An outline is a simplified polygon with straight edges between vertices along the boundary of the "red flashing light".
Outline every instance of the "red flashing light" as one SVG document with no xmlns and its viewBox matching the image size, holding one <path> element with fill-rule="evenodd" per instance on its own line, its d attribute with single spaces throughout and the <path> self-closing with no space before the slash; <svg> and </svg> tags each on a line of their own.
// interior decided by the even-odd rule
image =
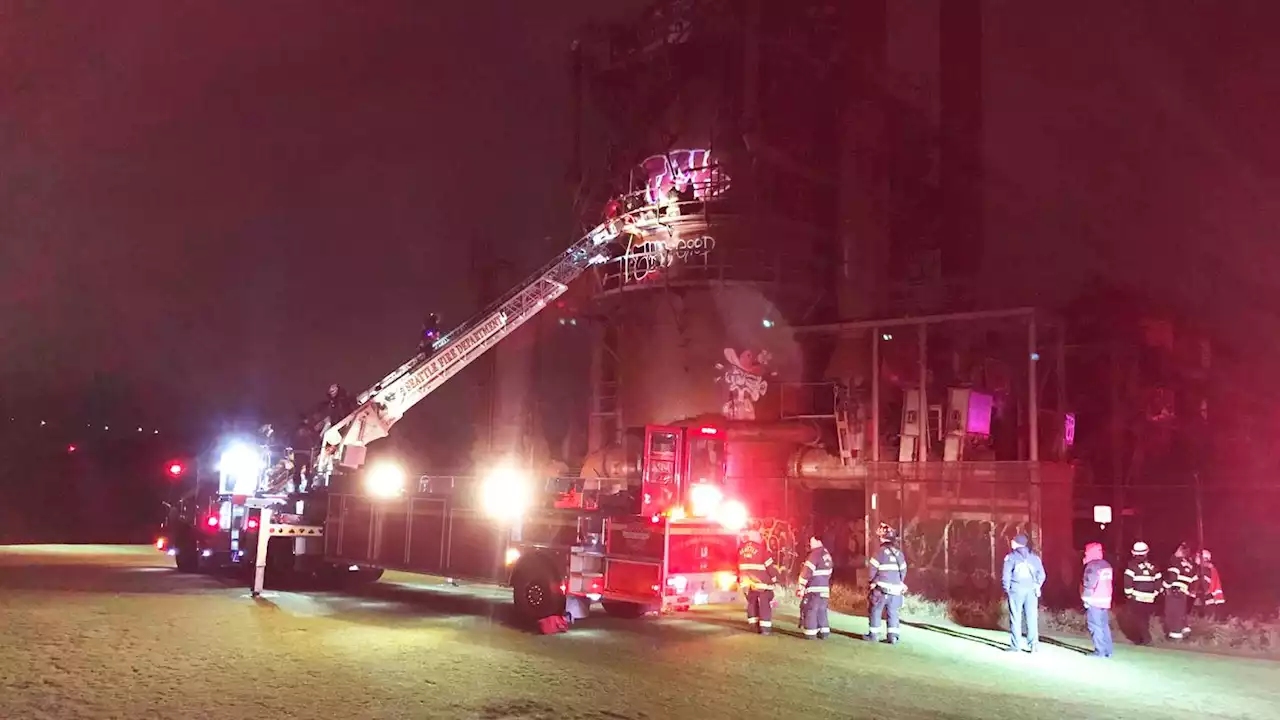
<svg viewBox="0 0 1280 720">
<path fill-rule="evenodd" d="M 206 526 L 210 528 L 217 528 L 220 523 L 220 518 L 216 515 L 210 515 L 205 522 Z"/>
<path fill-rule="evenodd" d="M 156 549 L 160 551 L 164 551 L 167 543 L 167 539 L 165 537 L 161 537 L 156 540 L 155 545 Z"/>
<path fill-rule="evenodd" d="M 699 429 L 699 432 L 704 435 L 718 435 L 718 429 L 714 427 L 704 426 Z"/>
<path fill-rule="evenodd" d="M 170 476 L 176 478 L 181 476 L 185 471 L 185 466 L 179 462 L 172 462 L 167 467 L 167 471 Z"/>
<path fill-rule="evenodd" d="M 254 530 L 258 529 L 259 525 L 259 520 L 256 518 L 249 518 L 247 521 L 247 530 Z"/>
<path fill-rule="evenodd" d="M 68 454 L 72 454 L 76 452 L 77 450 L 77 446 L 73 444 L 68 444 L 67 449 Z"/>
<path fill-rule="evenodd" d="M 603 582 L 601 578 L 592 578 L 589 587 L 589 594 L 600 594 L 603 590 Z"/>
</svg>

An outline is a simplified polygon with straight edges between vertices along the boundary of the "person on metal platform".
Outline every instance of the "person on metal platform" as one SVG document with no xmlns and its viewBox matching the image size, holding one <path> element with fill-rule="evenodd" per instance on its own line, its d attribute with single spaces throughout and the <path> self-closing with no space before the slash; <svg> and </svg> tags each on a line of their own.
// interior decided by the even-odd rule
<svg viewBox="0 0 1280 720">
<path fill-rule="evenodd" d="M 437 314 L 431 312 L 424 321 L 419 346 L 419 352 L 429 354 L 433 351 L 434 343 L 440 338 L 439 322 L 439 318 Z"/>
</svg>

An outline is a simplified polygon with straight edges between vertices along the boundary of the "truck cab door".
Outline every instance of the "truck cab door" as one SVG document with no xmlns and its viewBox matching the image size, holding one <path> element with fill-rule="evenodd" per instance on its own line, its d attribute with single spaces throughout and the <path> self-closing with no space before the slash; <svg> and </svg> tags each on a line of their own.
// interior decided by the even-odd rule
<svg viewBox="0 0 1280 720">
<path fill-rule="evenodd" d="M 646 426 L 643 456 L 641 514 L 647 516 L 662 514 L 680 502 L 681 496 L 681 470 L 684 466 L 683 457 L 682 428 L 666 426 Z"/>
</svg>

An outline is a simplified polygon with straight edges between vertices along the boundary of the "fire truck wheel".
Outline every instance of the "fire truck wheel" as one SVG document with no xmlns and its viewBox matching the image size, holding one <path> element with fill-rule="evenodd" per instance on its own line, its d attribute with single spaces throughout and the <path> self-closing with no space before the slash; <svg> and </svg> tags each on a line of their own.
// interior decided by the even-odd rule
<svg viewBox="0 0 1280 720">
<path fill-rule="evenodd" d="M 564 613 L 565 598 L 559 587 L 559 580 L 551 570 L 542 564 L 532 563 L 521 567 L 517 570 L 512 582 L 514 605 L 518 617 L 529 622 L 535 622 L 543 618 Z"/>
<path fill-rule="evenodd" d="M 175 564 L 178 571 L 184 573 L 199 573 L 201 569 L 200 555 L 199 550 L 194 544 L 184 543 L 177 548 L 175 555 Z"/>
<path fill-rule="evenodd" d="M 384 572 L 383 568 L 365 567 L 360 567 L 358 570 L 352 571 L 343 568 L 344 572 L 341 577 L 341 581 L 344 586 L 351 587 L 370 584 L 378 581 L 382 576 Z"/>
<path fill-rule="evenodd" d="M 642 617 L 648 612 L 648 608 L 641 604 L 621 601 L 603 600 L 601 603 L 606 613 L 613 617 L 628 619 L 634 619 Z"/>
</svg>

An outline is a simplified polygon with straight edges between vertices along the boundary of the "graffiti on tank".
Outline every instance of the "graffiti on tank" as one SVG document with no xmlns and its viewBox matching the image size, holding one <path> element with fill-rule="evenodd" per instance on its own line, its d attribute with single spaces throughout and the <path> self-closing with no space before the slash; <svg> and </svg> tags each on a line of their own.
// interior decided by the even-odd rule
<svg viewBox="0 0 1280 720">
<path fill-rule="evenodd" d="M 709 235 L 695 238 L 677 240 L 671 246 L 661 242 L 646 242 L 629 246 L 623 257 L 623 270 L 625 282 L 632 283 L 641 282 L 657 274 L 661 269 L 670 267 L 677 261 L 682 263 L 699 258 L 705 258 L 716 246 L 715 239 Z"/>
<path fill-rule="evenodd" d="M 712 164 L 712 151 L 703 149 L 681 149 L 651 156 L 639 164 L 647 177 L 646 196 L 649 204 L 657 204 L 678 188 L 693 182 L 694 199 L 701 200 L 720 195 L 729 188 L 729 178 L 721 169 Z"/>
<path fill-rule="evenodd" d="M 772 357 L 767 351 L 762 350 L 757 354 L 745 349 L 740 355 L 731 348 L 724 348 L 724 355 L 728 363 L 717 363 L 715 368 L 721 372 L 715 381 L 724 383 L 730 397 L 722 407 L 722 414 L 729 420 L 755 420 L 755 405 L 766 393 L 769 386 L 765 376 L 775 374 L 767 369 Z"/>
</svg>

